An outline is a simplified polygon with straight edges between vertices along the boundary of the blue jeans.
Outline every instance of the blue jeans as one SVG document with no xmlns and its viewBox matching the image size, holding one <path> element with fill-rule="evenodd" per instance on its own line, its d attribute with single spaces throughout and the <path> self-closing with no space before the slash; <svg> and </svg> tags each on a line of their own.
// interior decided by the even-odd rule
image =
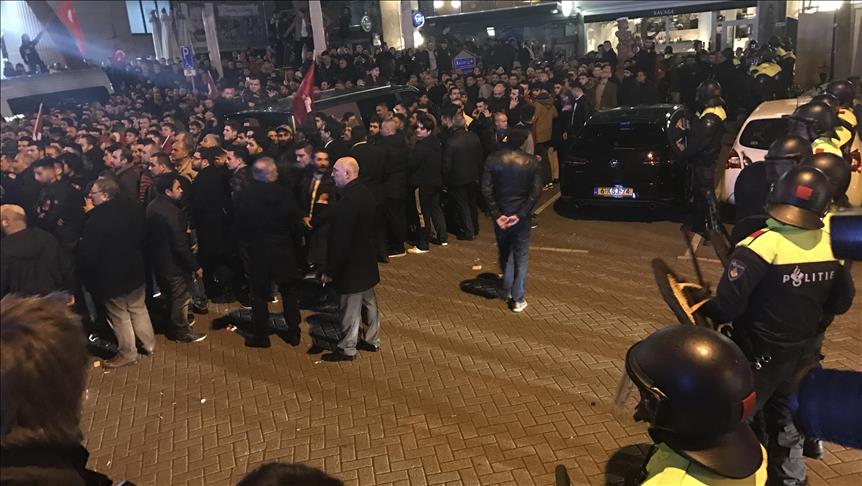
<svg viewBox="0 0 862 486">
<path fill-rule="evenodd" d="M 498 251 L 499 264 L 503 272 L 503 291 L 510 296 L 514 302 L 522 302 L 525 298 L 528 263 L 528 251 L 531 226 L 531 218 L 527 217 L 511 228 L 503 230 L 493 221 Z"/>
</svg>

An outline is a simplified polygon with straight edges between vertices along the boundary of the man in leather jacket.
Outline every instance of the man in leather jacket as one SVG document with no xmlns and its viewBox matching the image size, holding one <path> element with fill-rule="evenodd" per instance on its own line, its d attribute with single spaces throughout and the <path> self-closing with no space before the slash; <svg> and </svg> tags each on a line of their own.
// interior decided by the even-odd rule
<svg viewBox="0 0 862 486">
<path fill-rule="evenodd" d="M 531 213 L 541 194 L 542 182 L 538 164 L 534 156 L 518 150 L 502 150 L 490 156 L 486 164 L 482 181 L 482 191 L 493 220 L 500 266 L 503 271 L 503 291 L 513 312 L 521 312 L 528 306 L 525 299 L 527 272 L 529 236 L 531 228 Z"/>
</svg>

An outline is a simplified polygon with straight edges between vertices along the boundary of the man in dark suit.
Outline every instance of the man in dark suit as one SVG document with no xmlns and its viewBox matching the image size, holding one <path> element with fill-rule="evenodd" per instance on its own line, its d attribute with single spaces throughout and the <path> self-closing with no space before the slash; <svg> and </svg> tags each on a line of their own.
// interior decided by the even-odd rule
<svg viewBox="0 0 862 486">
<path fill-rule="evenodd" d="M 146 353 L 150 354 L 154 351 L 155 341 L 153 328 L 145 302 L 145 279 L 143 253 L 144 212 L 136 199 L 129 198 L 113 178 L 99 178 L 94 183 L 89 195 L 95 207 L 89 212 L 78 247 L 79 269 L 86 287 L 100 306 L 104 307 L 117 339 L 119 352 L 115 358 L 102 362 L 105 368 L 115 368 L 135 364 L 138 357 L 135 340 L 139 338 Z"/>
<path fill-rule="evenodd" d="M 146 209 L 147 242 L 146 247 L 149 251 L 149 258 L 159 287 L 169 302 L 171 329 L 170 333 L 175 340 L 188 343 L 203 341 L 207 335 L 193 332 L 188 319 L 191 296 L 191 273 L 202 279 L 203 273 L 191 249 L 188 221 L 180 206 L 184 191 L 180 182 L 181 176 L 175 173 L 166 173 L 158 178 L 155 186 L 158 194 Z"/>
<path fill-rule="evenodd" d="M 270 299 L 271 283 L 275 281 L 281 294 L 285 320 L 289 329 L 285 337 L 288 343 L 296 347 L 300 341 L 300 315 L 297 296 L 293 289 L 293 284 L 298 276 L 297 270 L 296 251 L 301 235 L 300 219 L 294 196 L 283 186 L 277 182 L 278 173 L 274 160 L 269 157 L 260 157 L 251 168 L 253 179 L 248 188 L 240 193 L 237 205 L 239 233 L 248 249 L 248 271 L 251 284 L 253 323 L 250 335 L 244 340 L 247 347 L 270 347 L 269 314 L 267 303 Z"/>
<path fill-rule="evenodd" d="M 407 167 L 409 155 L 409 148 L 402 133 L 397 131 L 397 122 L 393 119 L 382 121 L 380 145 L 386 150 L 386 157 L 384 182 L 385 210 L 385 224 L 389 258 L 401 257 L 406 255 L 404 244 L 407 238 L 406 217 L 407 182 Z"/>
<path fill-rule="evenodd" d="M 230 196 L 228 168 L 224 165 L 218 166 L 215 159 L 225 153 L 220 147 L 202 147 L 194 151 L 192 165 L 198 175 L 191 184 L 191 204 L 196 224 L 196 234 L 199 248 L 197 255 L 204 270 L 204 284 L 208 294 L 222 302 L 233 302 L 233 293 L 230 288 L 231 274 L 228 266 L 232 258 L 231 217 L 232 203 Z"/>
<path fill-rule="evenodd" d="M 389 262 L 386 234 L 384 224 L 385 183 L 386 177 L 387 152 L 384 147 L 369 143 L 363 127 L 355 127 L 353 131 L 354 139 L 358 140 L 351 149 L 351 156 L 356 159 L 360 169 L 360 174 L 359 178 L 371 192 L 375 205 L 375 229 L 378 261 L 385 263 Z"/>
<path fill-rule="evenodd" d="M 343 131 L 341 124 L 332 118 L 327 118 L 319 131 L 322 144 L 322 150 L 328 153 L 330 161 L 335 161 L 343 157 L 348 155 L 348 149 L 341 140 L 342 131 Z"/>
<path fill-rule="evenodd" d="M 331 160 L 326 151 L 316 151 L 314 155 L 312 164 L 305 173 L 300 185 L 301 193 L 300 198 L 303 224 L 306 230 L 306 258 L 312 272 L 316 272 L 326 262 L 328 235 L 332 217 L 332 213 L 335 202 L 335 186 L 331 174 Z"/>
<path fill-rule="evenodd" d="M 443 153 L 442 166 L 444 181 L 458 217 L 457 239 L 462 240 L 473 240 L 478 226 L 478 213 L 476 201 L 480 166 L 483 160 L 483 146 L 478 136 L 474 133 L 467 130 L 462 110 L 458 109 L 443 114 L 443 119 L 450 118 L 452 126 L 450 135 L 447 139 Z"/>
<path fill-rule="evenodd" d="M 332 171 L 338 191 L 339 198 L 329 242 L 327 264 L 322 280 L 326 282 L 332 282 L 340 296 L 340 309 L 343 337 L 339 343 L 337 351 L 322 357 L 323 361 L 354 361 L 358 349 L 373 352 L 379 349 L 379 317 L 374 288 L 379 283 L 374 230 L 375 209 L 372 195 L 367 187 L 358 180 L 360 166 L 353 157 L 345 157 L 337 161 Z M 361 341 L 359 339 L 360 322 L 364 309 L 367 320 L 367 328 Z"/>
<path fill-rule="evenodd" d="M 573 99 L 571 104 L 573 104 L 570 124 L 567 131 L 563 136 L 565 140 L 576 138 L 578 134 L 585 124 L 587 120 L 591 117 L 594 111 L 592 104 L 581 87 L 577 86 L 572 88 Z"/>
</svg>

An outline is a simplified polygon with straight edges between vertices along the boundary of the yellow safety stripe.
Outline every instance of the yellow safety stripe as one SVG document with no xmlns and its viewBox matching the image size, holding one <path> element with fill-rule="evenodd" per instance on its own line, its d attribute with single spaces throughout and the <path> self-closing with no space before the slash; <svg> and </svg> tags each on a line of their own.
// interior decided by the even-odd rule
<svg viewBox="0 0 862 486">
<path fill-rule="evenodd" d="M 774 63 L 764 63 L 759 65 L 750 67 L 750 72 L 752 76 L 756 76 L 759 74 L 765 74 L 771 77 L 775 77 L 781 70 L 780 66 Z"/>
<path fill-rule="evenodd" d="M 842 152 L 837 144 L 837 140 L 833 139 L 830 137 L 821 137 L 812 141 L 812 150 L 814 154 L 821 153 L 831 153 L 839 156 L 843 156 Z"/>
<path fill-rule="evenodd" d="M 828 233 L 822 230 L 807 230 L 781 224 L 774 220 L 769 220 L 768 225 L 770 229 L 754 237 L 749 237 L 740 242 L 738 246 L 746 247 L 758 254 L 763 260 L 772 265 L 786 265 L 834 261 Z"/>
<path fill-rule="evenodd" d="M 701 118 L 708 114 L 713 114 L 719 117 L 723 121 L 725 121 L 727 117 L 724 107 L 720 106 L 714 106 L 712 107 L 708 107 L 703 110 L 700 114 Z"/>
<path fill-rule="evenodd" d="M 849 123 L 854 129 L 857 125 L 857 119 L 854 112 L 852 110 L 845 108 L 840 108 L 838 113 L 838 117 L 843 120 Z"/>
<path fill-rule="evenodd" d="M 836 141 L 839 147 L 843 147 L 852 140 L 852 132 L 843 126 L 839 126 L 835 128 L 836 137 Z"/>
</svg>

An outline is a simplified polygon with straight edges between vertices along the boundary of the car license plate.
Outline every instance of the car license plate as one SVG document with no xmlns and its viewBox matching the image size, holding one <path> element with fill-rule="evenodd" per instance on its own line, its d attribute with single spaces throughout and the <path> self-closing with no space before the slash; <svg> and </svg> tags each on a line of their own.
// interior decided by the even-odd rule
<svg viewBox="0 0 862 486">
<path fill-rule="evenodd" d="M 634 198 L 635 194 L 634 189 L 630 187 L 626 187 L 619 185 L 609 187 L 595 187 L 594 192 L 594 196 L 613 198 Z"/>
</svg>

